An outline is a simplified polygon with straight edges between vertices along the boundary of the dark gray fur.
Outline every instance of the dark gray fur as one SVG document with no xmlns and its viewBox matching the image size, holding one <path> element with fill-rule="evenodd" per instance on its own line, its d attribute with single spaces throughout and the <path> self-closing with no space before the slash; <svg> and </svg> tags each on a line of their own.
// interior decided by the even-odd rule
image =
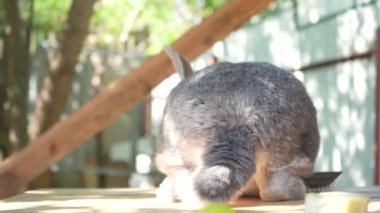
<svg viewBox="0 0 380 213">
<path fill-rule="evenodd" d="M 203 201 L 210 202 L 226 202 L 242 194 L 259 196 L 264 200 L 287 200 L 303 198 L 305 189 L 301 179 L 312 174 L 314 162 L 319 148 L 319 136 L 315 109 L 302 83 L 291 74 L 268 63 L 219 63 L 207 67 L 182 81 L 173 89 L 168 97 L 161 128 L 161 136 L 159 140 L 156 161 L 159 170 L 167 175 L 173 182 L 169 190 L 174 199 L 186 200 L 184 193 L 179 193 L 181 187 L 188 188 Z M 185 171 L 190 177 L 186 184 L 178 185 L 174 184 L 180 177 L 176 175 L 178 171 Z"/>
</svg>

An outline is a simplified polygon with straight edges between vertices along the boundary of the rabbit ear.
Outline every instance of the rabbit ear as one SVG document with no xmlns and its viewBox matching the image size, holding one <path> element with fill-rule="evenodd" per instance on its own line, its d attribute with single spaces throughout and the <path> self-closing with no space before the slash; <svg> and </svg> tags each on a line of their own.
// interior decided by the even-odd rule
<svg viewBox="0 0 380 213">
<path fill-rule="evenodd" d="M 182 80 L 189 76 L 193 73 L 193 71 L 190 65 L 183 56 L 180 55 L 173 47 L 169 46 L 165 46 L 164 49 L 166 53 L 170 58 L 176 71 L 180 76 L 181 80 Z"/>
</svg>

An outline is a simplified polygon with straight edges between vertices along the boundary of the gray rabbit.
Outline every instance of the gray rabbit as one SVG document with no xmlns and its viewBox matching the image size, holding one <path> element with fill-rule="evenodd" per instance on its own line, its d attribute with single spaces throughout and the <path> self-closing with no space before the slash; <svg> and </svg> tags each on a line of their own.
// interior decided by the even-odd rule
<svg viewBox="0 0 380 213">
<path fill-rule="evenodd" d="M 156 164 L 158 169 L 167 176 L 158 189 L 158 196 L 162 198 L 185 201 L 195 199 L 202 202 L 227 202 L 241 195 L 259 196 L 262 200 L 269 201 L 302 199 L 306 189 L 302 179 L 312 174 L 315 160 L 319 149 L 319 134 L 316 117 L 316 110 L 302 83 L 291 74 L 268 63 L 218 63 L 207 67 L 191 75 L 192 71 L 190 65 L 172 47 L 166 47 L 166 52 L 171 58 L 176 69 L 184 79 L 172 90 L 168 98 L 163 117 L 156 156 Z"/>
</svg>

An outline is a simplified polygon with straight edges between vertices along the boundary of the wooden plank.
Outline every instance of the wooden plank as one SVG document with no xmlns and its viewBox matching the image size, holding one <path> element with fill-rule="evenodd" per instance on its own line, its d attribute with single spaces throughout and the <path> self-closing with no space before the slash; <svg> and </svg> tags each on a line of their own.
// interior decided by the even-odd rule
<svg viewBox="0 0 380 213">
<path fill-rule="evenodd" d="M 167 77 L 173 72 L 169 59 L 162 51 L 161 53 L 148 59 L 140 67 L 118 81 L 105 91 L 73 113 L 67 118 L 61 122 L 56 124 L 45 133 L 34 141 L 29 144 L 26 148 L 8 158 L 0 164 L 0 199 L 17 193 L 18 189 L 30 181 L 50 165 L 59 160 L 79 146 L 82 143 L 115 119 L 122 113 L 129 109 L 136 103 L 144 98 L 150 91 L 154 87 Z M 273 0 L 234 0 L 227 3 L 199 24 L 188 31 L 176 41 L 172 45 L 188 59 L 193 59 L 209 48 L 217 41 L 223 38 L 243 24 L 252 16 L 266 9 Z"/>
<path fill-rule="evenodd" d="M 37 190 L 31 191 L 0 201 L 0 211 L 24 212 L 47 211 L 57 211 L 64 210 L 68 212 L 132 212 L 150 212 L 154 213 L 163 212 L 198 212 L 199 206 L 195 204 L 179 203 L 180 202 L 173 203 L 156 199 L 154 189 L 48 189 L 44 190 Z M 241 212 L 281 212 L 286 211 L 299 212 L 303 212 L 303 201 L 264 202 L 256 198 L 250 199 L 242 199 L 230 203 L 230 206 Z"/>
<path fill-rule="evenodd" d="M 0 201 L 0 212 L 4 211 L 21 212 L 58 212 L 62 211 L 69 212 L 148 212 L 157 213 L 162 212 L 166 213 L 171 212 L 198 212 L 198 206 L 193 204 L 167 202 L 156 199 L 154 189 L 127 189 L 50 189 L 29 191 L 25 193 Z M 293 212 L 304 212 L 304 200 L 273 202 L 264 202 L 257 198 L 241 198 L 228 204 L 238 212 Z M 368 208 L 368 212 L 380 212 L 380 202 L 379 198 L 371 198 Z M 378 192 L 379 188 L 373 188 Z M 340 212 L 337 208 L 336 212 Z"/>
</svg>

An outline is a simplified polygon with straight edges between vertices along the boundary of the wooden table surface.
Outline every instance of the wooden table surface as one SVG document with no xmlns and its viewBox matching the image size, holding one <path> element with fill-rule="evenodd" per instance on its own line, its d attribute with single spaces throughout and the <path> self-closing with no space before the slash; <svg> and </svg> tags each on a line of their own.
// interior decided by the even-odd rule
<svg viewBox="0 0 380 213">
<path fill-rule="evenodd" d="M 195 207 L 180 203 L 171 203 L 160 201 L 156 199 L 154 189 L 62 189 L 47 189 L 45 190 L 39 190 L 29 191 L 4 200 L 0 200 L 0 212 L 4 211 L 9 212 L 57 212 L 122 212 L 152 212 L 156 213 L 163 212 L 197 212 Z M 240 199 L 230 204 L 238 212 L 303 212 L 304 208 L 304 203 L 302 200 L 298 201 L 271 202 L 263 202 L 257 199 Z M 368 212 L 380 212 L 380 188 L 372 187 L 371 191 L 373 197 L 369 205 Z M 377 192 L 373 195 L 373 191 Z"/>
</svg>

